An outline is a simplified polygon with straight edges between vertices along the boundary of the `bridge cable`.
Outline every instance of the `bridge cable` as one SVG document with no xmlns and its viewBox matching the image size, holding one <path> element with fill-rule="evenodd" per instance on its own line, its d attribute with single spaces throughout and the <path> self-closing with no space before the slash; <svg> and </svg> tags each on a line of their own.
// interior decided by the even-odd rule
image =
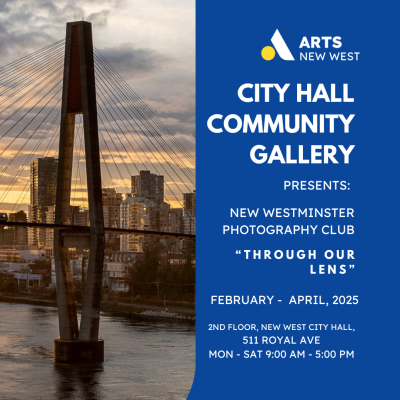
<svg viewBox="0 0 400 400">
<path fill-rule="evenodd" d="M 106 69 L 114 80 L 123 88 L 130 92 L 134 99 L 141 104 L 144 111 L 147 115 L 152 117 L 156 121 L 158 126 L 163 130 L 170 136 L 173 136 L 169 140 L 175 139 L 175 144 L 187 157 L 193 161 L 193 167 L 195 164 L 195 159 L 175 137 L 143 101 L 133 90 L 130 86 L 122 77 L 112 66 L 102 54 L 99 50 L 94 47 L 94 53 L 97 57 L 106 67 Z"/>
<path fill-rule="evenodd" d="M 168 172 L 165 168 L 162 163 L 160 163 L 166 174 L 175 184 L 181 193 L 183 194 L 183 193 L 179 187 L 174 181 L 171 177 Z M 158 160 L 154 153 L 147 144 L 142 138 L 141 135 L 138 135 L 139 137 L 143 142 L 156 160 Z M 160 175 L 155 165 L 151 161 L 147 155 L 148 154 L 144 153 L 148 159 L 151 164 L 152 164 L 158 175 Z M 170 190 L 171 190 L 167 182 L 165 182 L 165 183 Z M 145 134 L 141 128 L 139 127 L 144 135 L 146 135 Z M 128 123 L 133 127 L 128 120 Z M 169 166 L 171 165 L 168 162 Z M 175 199 L 176 197 L 174 193 Z M 109 110 L 108 110 L 109 112 L 111 111 Z M 188 190 L 190 190 L 189 187 Z M 173 171 L 172 167 L 171 168 Z M 178 201 L 180 204 L 179 200 Z"/>
<path fill-rule="evenodd" d="M 116 95 L 115 90 L 110 89 L 109 85 L 118 90 L 115 86 L 110 83 L 107 78 L 105 78 L 100 68 L 99 70 L 101 77 L 99 74 L 98 77 L 102 83 L 103 81 L 108 88 L 108 90 L 106 89 L 108 95 L 111 94 L 115 98 L 116 102 L 114 101 L 115 105 L 119 103 L 124 110 L 135 123 L 141 131 L 145 137 L 150 138 L 145 132 L 140 126 L 135 118 L 133 118 L 129 111 L 123 106 L 121 101 Z M 172 156 L 173 152 L 169 146 L 169 150 L 163 145 L 157 137 L 152 134 L 152 129 L 149 125 L 139 118 L 135 111 L 133 112 L 138 119 L 148 131 L 150 134 L 170 157 L 178 167 L 190 181 L 193 185 L 195 183 L 188 177 L 186 173 L 182 168 L 178 157 L 175 154 L 175 157 Z M 161 152 L 160 154 L 168 165 L 169 163 L 165 158 Z M 127 120 L 133 129 L 135 129 L 129 121 L 128 117 Z M 150 141 L 156 149 L 158 148 Z M 183 183 L 185 181 L 181 180 Z M 189 188 L 186 189 L 190 190 Z"/>
</svg>

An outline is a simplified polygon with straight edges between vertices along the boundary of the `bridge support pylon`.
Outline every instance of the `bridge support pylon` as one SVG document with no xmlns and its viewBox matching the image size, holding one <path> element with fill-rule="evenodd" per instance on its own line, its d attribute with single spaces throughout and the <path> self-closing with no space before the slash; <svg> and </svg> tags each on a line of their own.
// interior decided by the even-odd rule
<svg viewBox="0 0 400 400">
<path fill-rule="evenodd" d="M 62 101 L 56 203 L 55 224 L 70 225 L 70 208 L 75 119 L 77 114 L 83 114 L 84 141 L 85 146 L 90 228 L 90 235 L 85 237 L 84 233 L 71 234 L 64 230 L 54 230 L 54 254 L 55 260 L 57 297 L 60 337 L 54 341 L 54 361 L 65 363 L 104 362 L 104 341 L 99 338 L 100 305 L 105 242 L 102 197 L 100 159 L 93 49 L 91 23 L 84 21 L 67 23 L 66 35 L 63 87 Z M 81 324 L 79 330 L 70 268 L 69 251 L 72 243 L 86 244 L 90 249 L 82 310 Z"/>
</svg>

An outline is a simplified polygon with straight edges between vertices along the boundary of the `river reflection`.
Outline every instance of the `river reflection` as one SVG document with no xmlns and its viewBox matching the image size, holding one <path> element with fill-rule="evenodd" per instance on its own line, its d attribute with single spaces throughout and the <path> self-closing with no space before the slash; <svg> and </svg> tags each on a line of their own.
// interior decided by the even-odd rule
<svg viewBox="0 0 400 400">
<path fill-rule="evenodd" d="M 95 399 L 102 400 L 104 399 L 103 392 L 101 385 L 102 375 L 104 371 L 103 367 L 72 367 L 64 365 L 56 365 L 54 366 L 56 377 L 56 396 L 60 399 Z"/>
<path fill-rule="evenodd" d="M 195 333 L 193 324 L 162 322 L 136 321 L 130 318 L 102 315 L 101 336 L 105 341 L 105 363 L 100 366 L 81 366 L 55 365 L 52 361 L 52 347 L 53 339 L 58 336 L 58 325 L 56 309 L 51 308 L 16 304 L 0 303 L 0 398 L 9 400 L 82 399 L 110 400 L 139 399 L 156 399 L 175 400 L 186 399 L 193 381 L 195 362 Z"/>
</svg>

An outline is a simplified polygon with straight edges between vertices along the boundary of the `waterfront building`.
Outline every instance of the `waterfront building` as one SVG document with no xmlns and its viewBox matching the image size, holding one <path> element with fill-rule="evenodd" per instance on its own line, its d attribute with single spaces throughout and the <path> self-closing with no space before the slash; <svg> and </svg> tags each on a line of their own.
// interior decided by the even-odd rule
<svg viewBox="0 0 400 400">
<path fill-rule="evenodd" d="M 22 286 L 28 288 L 38 287 L 39 289 L 42 285 L 42 281 L 43 279 L 41 274 L 20 273 L 19 272 L 14 274 L 14 278 L 17 282 L 18 286 Z"/>
<path fill-rule="evenodd" d="M 128 267 L 125 263 L 119 262 L 113 262 L 107 261 L 109 262 L 105 262 L 104 268 L 103 279 L 103 284 L 107 286 L 111 291 L 122 292 L 126 292 L 129 290 L 128 273 Z"/>
</svg>

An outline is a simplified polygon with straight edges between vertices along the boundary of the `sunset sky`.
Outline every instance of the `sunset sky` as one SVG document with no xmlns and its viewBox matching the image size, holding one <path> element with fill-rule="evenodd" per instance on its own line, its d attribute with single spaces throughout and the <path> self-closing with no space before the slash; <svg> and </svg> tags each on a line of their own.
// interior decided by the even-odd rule
<svg viewBox="0 0 400 400">
<path fill-rule="evenodd" d="M 122 76 L 183 145 L 194 155 L 195 115 L 195 2 L 191 0 L 86 0 L 82 1 L 46 0 L 2 0 L 0 4 L 0 51 L 2 55 L 0 67 L 64 38 L 66 22 L 83 19 L 92 22 L 93 26 L 94 45 Z M 29 201 L 29 193 L 22 199 L 21 195 L 29 178 L 29 167 L 25 166 L 24 171 L 9 193 L 2 195 L 25 160 L 35 144 L 33 135 L 31 142 L 27 140 L 31 127 L 10 145 L 12 134 L 0 141 L 0 172 L 9 162 L 13 163 L 0 178 L 0 210 L 9 212 L 17 201 L 23 202 L 21 209 L 25 209 Z M 180 206 L 176 201 L 181 191 L 186 192 L 194 187 L 187 181 L 174 186 L 170 180 L 170 191 L 166 186 L 167 195 L 173 206 Z M 142 154 L 138 148 L 137 152 L 114 158 L 114 163 L 125 162 L 129 165 L 133 159 L 135 164 L 138 157 L 157 162 L 151 154 Z M 129 186 L 129 174 L 125 173 L 122 181 L 117 175 L 114 182 L 124 193 L 123 187 Z M 172 177 L 174 165 L 164 165 L 159 168 L 159 173 L 165 175 L 162 171 L 169 171 Z M 17 148 L 21 148 L 26 141 L 25 150 L 14 159 Z M 9 125 L 13 117 L 0 128 L 0 135 Z M 142 169 L 139 164 L 128 166 L 131 171 Z M 4 115 L 0 115 L 0 123 L 13 109 L 13 105 Z M 103 180 L 105 187 L 110 184 L 103 171 Z M 42 135 L 47 125 L 43 124 L 37 132 Z M 55 106 L 57 110 L 56 97 L 48 106 Z M 165 161 L 167 157 L 160 148 L 160 155 Z M 0 89 L 4 88 L 0 71 Z M 154 172 L 150 164 L 145 161 L 146 167 Z M 87 197 L 76 193 L 72 197 Z M 6 106 L 6 102 L 0 105 L 0 110 Z M 105 160 L 111 163 L 111 155 Z M 81 175 L 86 172 L 81 166 Z M 113 136 L 109 139 L 113 141 L 117 139 Z M 39 150 L 35 157 L 41 156 Z M 75 205 L 82 205 L 76 200 Z"/>
</svg>

